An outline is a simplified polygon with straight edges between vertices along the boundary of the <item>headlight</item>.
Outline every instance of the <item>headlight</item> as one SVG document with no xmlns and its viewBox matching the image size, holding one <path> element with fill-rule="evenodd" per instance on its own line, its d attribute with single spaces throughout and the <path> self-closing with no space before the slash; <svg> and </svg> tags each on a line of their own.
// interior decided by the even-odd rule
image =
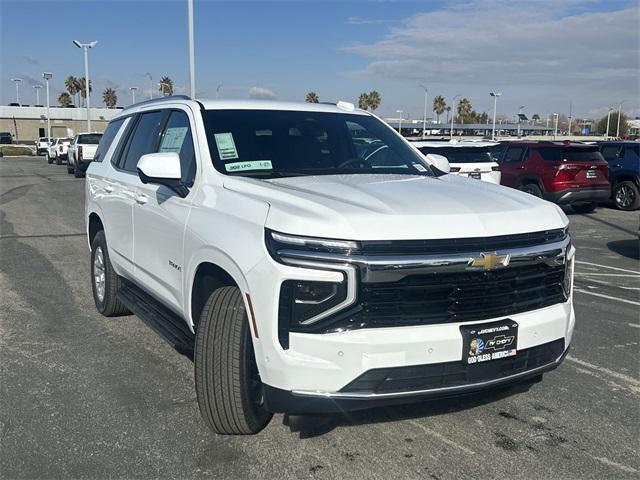
<svg viewBox="0 0 640 480">
<path fill-rule="evenodd" d="M 283 263 L 279 251 L 284 250 L 291 250 L 309 252 L 336 253 L 349 255 L 359 250 L 359 242 L 348 240 L 322 238 L 301 236 L 285 234 L 265 229 L 265 240 L 267 249 L 272 257 L 277 261 Z"/>
</svg>

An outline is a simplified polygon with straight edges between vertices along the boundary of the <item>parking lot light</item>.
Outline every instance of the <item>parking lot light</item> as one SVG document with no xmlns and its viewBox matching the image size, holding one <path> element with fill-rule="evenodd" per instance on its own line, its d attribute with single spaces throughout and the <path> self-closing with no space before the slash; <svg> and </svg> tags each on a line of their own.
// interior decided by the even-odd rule
<svg viewBox="0 0 640 480">
<path fill-rule="evenodd" d="M 40 104 L 39 97 L 39 91 L 42 87 L 42 85 L 38 84 L 37 85 L 33 85 L 36 95 L 36 101 L 35 105 L 39 105 Z"/>
<path fill-rule="evenodd" d="M 84 51 L 85 82 L 86 107 L 87 119 L 87 132 L 91 132 L 90 105 L 90 83 L 88 61 L 88 49 L 93 48 L 97 45 L 98 41 L 93 41 L 89 43 L 82 43 L 77 40 L 73 40 L 73 44 Z"/>
<path fill-rule="evenodd" d="M 135 104 L 135 93 L 138 88 L 139 87 L 134 86 L 129 88 L 132 94 L 132 104 Z"/>
<path fill-rule="evenodd" d="M 49 85 L 49 81 L 52 77 L 52 73 L 48 72 L 44 72 L 42 75 L 45 81 L 46 85 L 46 92 L 47 114 L 47 136 L 49 143 L 51 140 L 51 136 L 50 113 L 50 106 Z"/>
<path fill-rule="evenodd" d="M 399 127 L 398 132 L 402 135 L 401 131 L 402 125 L 402 118 L 403 112 L 402 110 L 398 110 L 395 112 L 399 114 Z"/>
<path fill-rule="evenodd" d="M 19 87 L 22 80 L 21 78 L 12 78 L 11 81 L 13 81 L 15 83 L 16 89 L 16 102 L 20 107 L 19 91 Z"/>
<path fill-rule="evenodd" d="M 425 138 L 426 134 L 426 122 L 427 118 L 428 98 L 428 90 L 424 85 L 420 85 L 420 86 L 424 91 L 424 106 L 423 125 L 423 129 L 422 138 Z"/>
<path fill-rule="evenodd" d="M 608 109 L 607 120 L 606 128 L 605 137 L 609 137 L 610 119 L 611 112 L 613 111 L 613 107 L 609 107 Z"/>
<path fill-rule="evenodd" d="M 555 140 L 557 136 L 558 126 L 558 122 L 559 114 L 554 112 L 553 114 L 554 118 L 554 140 Z"/>
<path fill-rule="evenodd" d="M 144 75 L 149 78 L 150 82 L 150 99 L 153 99 L 153 79 L 152 75 L 148 72 Z"/>
<path fill-rule="evenodd" d="M 459 95 L 454 96 L 452 100 L 452 104 L 453 112 L 451 116 L 450 141 L 451 140 L 453 139 L 453 131 L 455 112 L 455 103 L 456 99 L 460 98 L 462 94 L 457 94 Z"/>
<path fill-rule="evenodd" d="M 621 101 L 619 104 L 618 114 L 617 123 L 616 138 L 619 138 L 620 136 L 620 123 L 622 104 L 623 106 L 624 101 Z"/>
<path fill-rule="evenodd" d="M 492 140 L 495 140 L 496 117 L 497 107 L 497 98 L 502 95 L 501 94 L 500 92 L 492 92 L 488 93 L 494 98 L 494 104 L 493 119 L 492 136 Z"/>
</svg>

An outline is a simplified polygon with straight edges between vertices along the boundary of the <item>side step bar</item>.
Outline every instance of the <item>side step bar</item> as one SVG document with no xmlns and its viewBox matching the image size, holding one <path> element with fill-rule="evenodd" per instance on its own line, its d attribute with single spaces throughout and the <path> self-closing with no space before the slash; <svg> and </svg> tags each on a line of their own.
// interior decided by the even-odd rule
<svg viewBox="0 0 640 480">
<path fill-rule="evenodd" d="M 123 287 L 118 291 L 117 296 L 120 301 L 134 314 L 138 317 L 170 344 L 180 353 L 193 358 L 195 342 L 195 337 L 183 319 L 168 309 L 150 295 L 131 283 L 125 281 Z"/>
</svg>

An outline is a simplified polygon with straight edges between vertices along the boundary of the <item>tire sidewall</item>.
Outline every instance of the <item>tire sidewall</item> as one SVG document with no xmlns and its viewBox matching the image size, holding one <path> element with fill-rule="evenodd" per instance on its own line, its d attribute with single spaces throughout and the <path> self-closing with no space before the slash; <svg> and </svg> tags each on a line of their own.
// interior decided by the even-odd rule
<svg viewBox="0 0 640 480">
<path fill-rule="evenodd" d="M 104 231 L 101 231 L 96 234 L 91 246 L 91 263 L 90 267 L 91 273 L 91 281 L 93 297 L 96 307 L 100 313 L 104 313 L 106 309 L 107 298 L 107 294 L 110 290 L 110 279 L 109 270 L 111 269 Z M 105 272 L 105 294 L 102 300 L 100 300 L 96 290 L 96 287 L 94 277 L 94 263 L 96 251 L 98 247 L 101 247 L 103 257 Z"/>
<path fill-rule="evenodd" d="M 617 184 L 615 189 L 614 196 L 614 202 L 617 208 L 624 211 L 630 211 L 635 210 L 638 208 L 640 201 L 638 188 L 633 182 L 629 181 L 622 181 Z M 630 188 L 633 193 L 634 197 L 632 203 L 627 206 L 623 206 L 619 204 L 617 200 L 618 192 L 622 187 L 626 187 Z"/>
</svg>

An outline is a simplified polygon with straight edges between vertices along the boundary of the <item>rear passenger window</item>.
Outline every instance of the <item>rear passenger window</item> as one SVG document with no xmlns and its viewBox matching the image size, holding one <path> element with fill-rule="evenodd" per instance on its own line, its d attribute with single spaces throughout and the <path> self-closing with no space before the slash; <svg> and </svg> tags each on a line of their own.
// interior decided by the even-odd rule
<svg viewBox="0 0 640 480">
<path fill-rule="evenodd" d="M 109 149 L 120 128 L 125 120 L 125 118 L 115 120 L 109 123 L 100 141 L 93 159 L 94 162 L 101 162 L 104 156 Z"/>
<path fill-rule="evenodd" d="M 180 158 L 182 181 L 186 186 L 192 186 L 195 178 L 196 166 L 194 146 L 190 126 L 189 119 L 186 113 L 182 111 L 173 111 L 170 115 L 163 133 L 160 144 L 159 152 L 174 152 L 179 154 Z"/>
<path fill-rule="evenodd" d="M 539 147 L 537 150 L 543 160 L 550 161 L 559 162 L 561 159 L 561 148 L 555 147 Z"/>
<path fill-rule="evenodd" d="M 523 146 L 517 146 L 515 147 L 509 147 L 503 160 L 503 162 L 508 163 L 513 163 L 522 162 L 524 154 L 527 148 Z"/>
<path fill-rule="evenodd" d="M 120 168 L 132 172 L 136 172 L 138 162 L 141 156 L 156 151 L 162 121 L 165 111 L 155 111 L 153 112 L 145 113 L 141 115 L 130 140 L 124 156 L 124 161 L 120 161 Z"/>
</svg>

